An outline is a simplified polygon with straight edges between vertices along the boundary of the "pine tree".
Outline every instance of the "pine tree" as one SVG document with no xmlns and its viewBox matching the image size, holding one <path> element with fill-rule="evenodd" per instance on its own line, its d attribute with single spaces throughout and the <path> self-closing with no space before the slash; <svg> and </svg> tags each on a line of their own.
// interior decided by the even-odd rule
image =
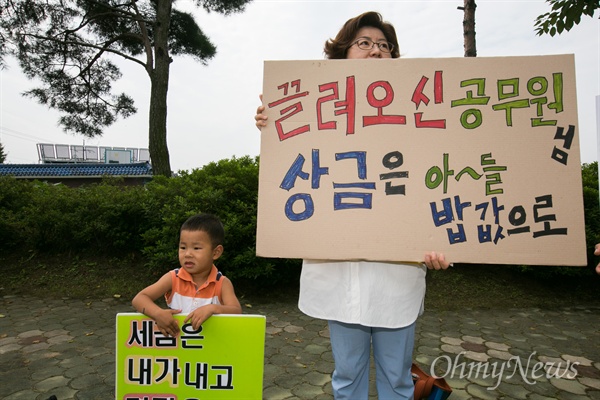
<svg viewBox="0 0 600 400">
<path fill-rule="evenodd" d="M 132 98 L 125 93 L 113 94 L 111 84 L 122 76 L 120 70 L 110 57 L 117 56 L 137 64 L 150 76 L 149 148 L 154 174 L 170 176 L 171 172 L 166 136 L 167 116 L 167 94 L 169 83 L 169 70 L 173 56 L 188 55 L 205 64 L 216 54 L 216 47 L 202 31 L 191 14 L 174 9 L 172 0 L 0 0 L 0 55 L 14 55 L 25 75 L 40 81 L 42 85 L 24 93 L 61 113 L 59 123 L 65 131 L 91 137 L 102 135 L 102 129 L 112 124 L 120 117 L 128 117 L 137 111 Z M 193 0 L 196 6 L 226 15 L 242 11 L 251 0 Z"/>
</svg>

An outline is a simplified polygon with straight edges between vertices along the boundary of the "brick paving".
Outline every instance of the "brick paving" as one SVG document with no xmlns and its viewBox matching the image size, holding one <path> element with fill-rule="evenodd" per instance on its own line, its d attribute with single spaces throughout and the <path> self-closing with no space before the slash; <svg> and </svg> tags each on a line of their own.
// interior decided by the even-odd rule
<svg viewBox="0 0 600 400">
<path fill-rule="evenodd" d="M 532 308 L 526 309 L 491 310 L 469 309 L 450 311 L 427 310 L 418 321 L 414 357 L 424 370 L 429 371 L 431 366 L 438 375 L 443 375 L 453 389 L 450 399 L 562 399 L 566 400 L 600 399 L 600 308 L 573 307 L 550 310 Z M 0 304 L 0 399 L 46 400 L 52 394 L 59 400 L 105 400 L 114 398 L 115 364 L 115 334 L 114 325 L 116 312 L 132 312 L 129 301 L 114 298 L 98 300 L 44 299 L 20 296 L 4 296 Z M 249 304 L 245 300 L 244 313 L 265 315 L 267 320 L 263 398 L 272 400 L 301 399 L 311 400 L 332 399 L 331 374 L 334 367 L 326 322 L 307 317 L 300 312 L 294 303 L 282 302 Z M 377 399 L 376 390 L 372 383 L 369 399 Z M 373 367 L 370 380 L 374 382 Z"/>
</svg>

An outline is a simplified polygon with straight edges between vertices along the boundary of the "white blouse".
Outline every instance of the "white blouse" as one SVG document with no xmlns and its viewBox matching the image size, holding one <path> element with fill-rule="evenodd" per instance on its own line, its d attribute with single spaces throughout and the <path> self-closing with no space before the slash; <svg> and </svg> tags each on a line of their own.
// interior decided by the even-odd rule
<svg viewBox="0 0 600 400">
<path fill-rule="evenodd" d="M 304 260 L 300 280 L 299 310 L 311 317 L 373 327 L 400 328 L 412 324 L 423 311 L 425 288 L 426 267 L 418 263 L 389 263 L 365 261 L 345 261 L 341 262 L 331 261 Z"/>
</svg>

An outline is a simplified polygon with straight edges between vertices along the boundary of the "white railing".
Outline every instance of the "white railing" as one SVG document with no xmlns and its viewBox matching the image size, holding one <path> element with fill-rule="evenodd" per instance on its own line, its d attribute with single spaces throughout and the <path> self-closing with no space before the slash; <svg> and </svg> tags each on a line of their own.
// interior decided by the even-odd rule
<svg viewBox="0 0 600 400">
<path fill-rule="evenodd" d="M 80 162 L 91 163 L 106 163 L 106 151 L 129 151 L 131 155 L 131 162 L 150 162 L 150 157 L 149 150 L 145 148 L 112 147 L 100 146 L 72 145 L 60 144 L 51 144 L 37 143 L 39 161 L 43 163 L 69 162 L 74 163 Z"/>
</svg>

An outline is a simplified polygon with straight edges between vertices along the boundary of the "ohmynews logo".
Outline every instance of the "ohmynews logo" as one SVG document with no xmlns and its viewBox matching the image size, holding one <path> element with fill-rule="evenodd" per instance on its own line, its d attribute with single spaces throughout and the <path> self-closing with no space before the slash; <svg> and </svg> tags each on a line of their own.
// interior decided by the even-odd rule
<svg viewBox="0 0 600 400">
<path fill-rule="evenodd" d="M 495 390 L 500 384 L 504 378 L 510 379 L 518 372 L 522 379 L 528 384 L 535 385 L 537 379 L 544 378 L 549 379 L 554 378 L 559 379 L 563 378 L 572 379 L 576 377 L 578 372 L 576 366 L 581 363 L 568 361 L 564 362 L 543 362 L 539 361 L 532 363 L 532 359 L 537 352 L 533 352 L 528 358 L 525 365 L 519 356 L 513 356 L 509 360 L 502 362 L 467 362 L 459 360 L 465 352 L 460 352 L 453 360 L 447 355 L 437 357 L 433 362 L 430 368 L 430 375 L 437 378 L 458 378 L 462 379 L 467 378 L 481 378 L 485 379 L 492 377 L 495 381 L 495 385 L 486 388 L 489 390 Z M 434 370 L 437 364 L 445 362 L 446 366 L 444 375 L 437 375 Z M 443 369 L 441 364 L 439 369 Z"/>
</svg>

